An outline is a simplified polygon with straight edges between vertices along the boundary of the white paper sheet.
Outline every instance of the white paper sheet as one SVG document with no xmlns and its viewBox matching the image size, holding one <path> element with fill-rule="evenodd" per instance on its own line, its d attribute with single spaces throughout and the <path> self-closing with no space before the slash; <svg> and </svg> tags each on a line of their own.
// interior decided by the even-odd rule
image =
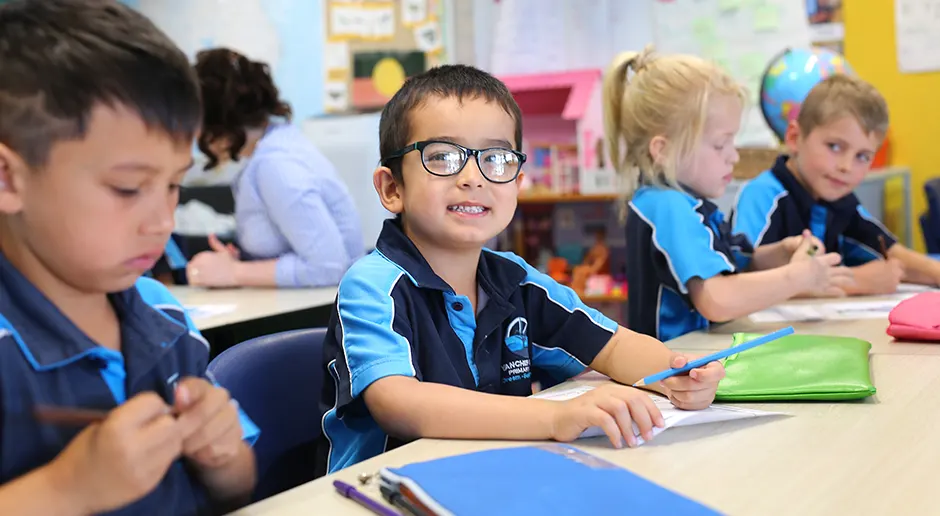
<svg viewBox="0 0 940 516">
<path fill-rule="evenodd" d="M 191 305 L 185 307 L 191 319 L 196 320 L 208 318 L 233 312 L 237 309 L 237 305 L 231 304 L 225 304 L 213 305 Z"/>
<path fill-rule="evenodd" d="M 335 42 L 326 42 L 324 49 L 324 66 L 326 70 L 349 70 L 351 62 L 349 44 L 345 41 L 337 41 Z"/>
<path fill-rule="evenodd" d="M 435 21 L 432 21 L 419 25 L 414 28 L 414 35 L 417 48 L 426 53 L 432 53 L 441 50 L 443 46 L 443 40 L 439 23 Z"/>
<path fill-rule="evenodd" d="M 940 0 L 895 0 L 895 27 L 898 64 L 900 71 L 907 73 L 927 72 L 940 70 L 940 54 L 937 50 L 940 46 Z"/>
<path fill-rule="evenodd" d="M 687 411 L 678 409 L 666 398 L 656 395 L 649 395 L 662 413 L 665 423 L 664 428 L 654 428 L 653 435 L 658 435 L 669 428 L 734 420 L 786 415 L 780 412 L 770 412 L 752 409 L 748 409 L 714 404 L 707 409 L 696 411 Z M 536 394 L 532 397 L 557 401 L 563 401 L 572 399 L 593 390 L 595 386 L 580 385 Z M 598 426 L 587 430 L 582 434 L 581 438 L 601 436 L 605 434 Z M 634 433 L 639 444 L 643 444 L 644 440 L 640 437 L 638 428 L 634 424 Z"/>
<path fill-rule="evenodd" d="M 750 315 L 750 320 L 757 323 L 805 322 L 820 321 L 854 320 L 887 318 L 890 312 L 902 301 L 919 293 L 907 291 L 882 300 L 868 301 L 846 301 L 826 302 L 807 304 L 788 304 L 778 305 Z"/>
<path fill-rule="evenodd" d="M 423 22 L 427 17 L 428 12 L 427 7 L 427 0 L 403 0 L 401 3 L 401 14 L 402 24 L 408 26 Z"/>
</svg>

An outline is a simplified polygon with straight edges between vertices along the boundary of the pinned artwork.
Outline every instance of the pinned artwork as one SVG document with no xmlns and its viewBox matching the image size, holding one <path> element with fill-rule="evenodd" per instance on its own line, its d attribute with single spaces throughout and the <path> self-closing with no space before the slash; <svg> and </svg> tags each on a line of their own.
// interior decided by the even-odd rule
<svg viewBox="0 0 940 516">
<path fill-rule="evenodd" d="M 359 109 L 369 109 L 381 107 L 395 94 L 407 78 L 421 73 L 426 69 L 425 53 L 417 51 L 403 52 L 381 51 L 356 53 L 353 57 L 354 69 L 352 88 L 352 107 Z"/>
<path fill-rule="evenodd" d="M 443 45 L 443 40 L 439 23 L 435 21 L 432 21 L 415 27 L 414 32 L 415 40 L 417 48 L 427 53 L 434 53 L 440 51 Z"/>
</svg>

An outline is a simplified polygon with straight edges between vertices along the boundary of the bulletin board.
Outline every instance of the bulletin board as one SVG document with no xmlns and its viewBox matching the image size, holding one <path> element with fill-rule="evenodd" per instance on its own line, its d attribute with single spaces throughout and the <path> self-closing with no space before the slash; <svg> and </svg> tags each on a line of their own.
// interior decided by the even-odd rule
<svg viewBox="0 0 940 516">
<path fill-rule="evenodd" d="M 447 62 L 444 41 L 445 2 L 440 0 L 326 0 L 322 3 L 325 29 L 324 60 L 325 83 L 324 92 L 324 110 L 330 113 L 361 112 L 379 110 L 400 87 L 406 78 L 423 72 L 432 67 Z"/>
<path fill-rule="evenodd" d="M 713 60 L 723 67 L 739 82 L 747 87 L 751 99 L 735 143 L 741 146 L 773 147 L 778 144 L 777 139 L 762 117 L 759 101 L 760 85 L 765 69 L 775 57 L 788 48 L 809 48 L 812 44 L 805 2 L 789 0 L 676 0 L 669 2 L 654 2 L 653 7 L 654 41 L 658 50 L 667 53 L 690 53 Z"/>
</svg>

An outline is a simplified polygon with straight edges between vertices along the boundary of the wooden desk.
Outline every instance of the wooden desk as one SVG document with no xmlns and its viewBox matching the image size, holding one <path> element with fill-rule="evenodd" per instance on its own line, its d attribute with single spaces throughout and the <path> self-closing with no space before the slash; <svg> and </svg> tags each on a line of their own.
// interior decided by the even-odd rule
<svg viewBox="0 0 940 516">
<path fill-rule="evenodd" d="M 194 321 L 200 330 L 210 329 L 323 306 L 332 306 L 338 290 L 334 287 L 317 289 L 207 289 L 177 286 L 169 288 L 171 292 L 184 306 L 201 305 L 237 305 L 235 311 Z"/>
<path fill-rule="evenodd" d="M 754 408 L 789 412 L 791 417 L 769 418 L 669 429 L 650 443 L 636 449 L 615 450 L 601 438 L 578 440 L 576 446 L 620 465 L 651 480 L 729 514 L 935 514 L 935 469 L 940 460 L 940 441 L 934 428 L 940 421 L 940 356 L 877 354 L 871 360 L 878 395 L 858 403 L 753 404 Z M 369 515 L 364 509 L 335 493 L 331 483 L 336 478 L 358 485 L 356 478 L 361 473 L 460 453 L 516 445 L 508 442 L 421 440 L 241 510 L 239 516 L 331 514 Z M 373 484 L 363 489 L 372 497 L 382 499 Z"/>
<path fill-rule="evenodd" d="M 205 289 L 189 287 L 170 287 L 171 292 L 184 306 L 205 305 L 236 305 L 235 311 L 193 320 L 210 345 L 210 359 L 238 343 L 261 336 L 291 330 L 327 326 L 337 291 L 336 287 L 317 289 Z"/>
</svg>

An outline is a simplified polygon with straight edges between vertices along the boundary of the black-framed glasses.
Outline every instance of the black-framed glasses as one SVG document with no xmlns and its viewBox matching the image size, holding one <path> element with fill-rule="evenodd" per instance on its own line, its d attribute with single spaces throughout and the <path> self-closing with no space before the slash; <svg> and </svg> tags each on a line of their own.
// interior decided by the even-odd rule
<svg viewBox="0 0 940 516">
<path fill-rule="evenodd" d="M 477 164 L 485 179 L 491 182 L 500 184 L 511 182 L 517 178 L 523 164 L 527 158 L 524 153 L 510 149 L 497 147 L 482 149 L 471 149 L 452 142 L 435 140 L 415 142 L 383 159 L 381 164 L 386 165 L 390 160 L 400 158 L 411 151 L 418 150 L 421 154 L 421 160 L 426 171 L 435 176 L 444 177 L 452 176 L 461 172 L 471 156 L 475 156 Z"/>
</svg>

